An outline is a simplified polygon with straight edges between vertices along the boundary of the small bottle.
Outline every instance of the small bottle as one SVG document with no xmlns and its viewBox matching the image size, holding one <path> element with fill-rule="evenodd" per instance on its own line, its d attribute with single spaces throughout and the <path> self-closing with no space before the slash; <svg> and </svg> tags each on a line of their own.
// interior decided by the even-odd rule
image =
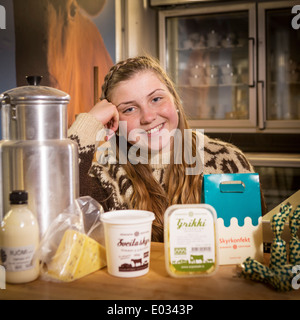
<svg viewBox="0 0 300 320">
<path fill-rule="evenodd" d="M 36 259 L 35 254 L 39 244 L 39 230 L 38 223 L 34 215 L 27 207 L 28 199 L 28 195 L 26 191 L 20 190 L 16 191 L 13 191 L 10 195 L 11 210 L 6 214 L 1 224 L 0 231 L 0 262 L 5 267 L 6 273 L 6 283 L 25 283 L 35 280 L 39 275 L 39 266 L 38 259 Z"/>
</svg>

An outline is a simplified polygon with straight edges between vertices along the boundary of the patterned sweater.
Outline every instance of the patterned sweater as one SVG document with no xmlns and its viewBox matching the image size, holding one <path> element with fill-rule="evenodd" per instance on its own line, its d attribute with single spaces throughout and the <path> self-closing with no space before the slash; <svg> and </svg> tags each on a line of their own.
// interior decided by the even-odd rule
<svg viewBox="0 0 300 320">
<path fill-rule="evenodd" d="M 87 113 L 84 113 L 79 115 L 69 130 L 68 133 L 69 138 L 77 142 L 79 150 L 80 196 L 89 195 L 99 202 L 103 207 L 104 211 L 116 210 L 129 208 L 130 198 L 132 194 L 133 190 L 131 182 L 128 178 L 124 169 L 120 164 L 99 164 L 95 159 L 95 155 L 97 147 L 96 138 L 98 132 L 103 129 L 103 125 L 99 122 L 91 115 Z M 225 173 L 245 173 L 254 172 L 253 168 L 241 151 L 233 145 L 218 140 L 212 139 L 204 135 L 204 174 Z M 167 165 L 163 164 L 152 165 L 153 174 L 158 183 L 163 184 Z"/>
</svg>

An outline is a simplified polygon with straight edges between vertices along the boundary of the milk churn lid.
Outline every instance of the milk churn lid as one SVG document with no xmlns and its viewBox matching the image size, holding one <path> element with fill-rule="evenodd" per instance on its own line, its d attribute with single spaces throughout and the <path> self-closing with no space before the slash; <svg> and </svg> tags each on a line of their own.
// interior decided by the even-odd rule
<svg viewBox="0 0 300 320">
<path fill-rule="evenodd" d="M 26 76 L 27 80 L 29 84 L 28 86 L 23 86 L 12 89 L 7 91 L 3 93 L 4 98 L 7 102 L 12 104 L 25 103 L 32 103 L 36 102 L 41 103 L 69 103 L 71 97 L 66 93 L 60 90 L 50 87 L 44 86 L 40 86 L 39 84 L 41 80 L 42 76 Z"/>
</svg>

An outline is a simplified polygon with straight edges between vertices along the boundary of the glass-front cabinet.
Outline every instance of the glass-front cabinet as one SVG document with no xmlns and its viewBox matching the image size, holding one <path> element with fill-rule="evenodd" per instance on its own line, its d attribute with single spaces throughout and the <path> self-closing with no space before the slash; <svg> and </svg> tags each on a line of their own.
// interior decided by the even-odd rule
<svg viewBox="0 0 300 320">
<path fill-rule="evenodd" d="M 240 4 L 204 5 L 188 8 L 175 8 L 159 11 L 160 39 L 160 61 L 175 82 L 181 96 L 184 107 L 189 118 L 191 126 L 205 128 L 216 132 L 229 129 L 233 132 L 257 132 L 274 128 L 286 132 L 300 132 L 300 80 L 299 76 L 300 58 L 299 52 L 300 42 L 300 31 L 292 28 L 291 21 L 294 15 L 291 10 L 297 1 L 290 1 L 255 3 L 248 3 Z"/>
<path fill-rule="evenodd" d="M 291 11 L 296 2 L 285 1 L 284 3 L 266 3 L 260 4 L 258 8 L 259 34 L 259 77 L 258 90 L 259 94 L 258 101 L 261 114 L 259 124 L 260 129 L 269 128 L 300 128 L 300 78 L 299 74 L 300 70 L 300 56 L 299 52 L 300 44 L 300 16 L 298 17 Z"/>
<path fill-rule="evenodd" d="M 250 109 L 250 105 L 256 101 L 255 84 L 254 38 L 256 33 L 254 16 L 255 10 L 254 4 L 248 6 L 228 6 L 228 13 L 221 9 L 215 8 L 195 9 L 177 12 L 167 13 L 165 20 L 166 26 L 165 41 L 165 47 L 162 53 L 161 61 L 165 61 L 165 68 L 176 83 L 186 111 L 192 125 L 197 125 L 198 119 L 205 120 L 205 126 L 213 126 L 218 124 L 220 119 L 225 122 L 225 126 L 255 127 L 256 111 Z"/>
</svg>

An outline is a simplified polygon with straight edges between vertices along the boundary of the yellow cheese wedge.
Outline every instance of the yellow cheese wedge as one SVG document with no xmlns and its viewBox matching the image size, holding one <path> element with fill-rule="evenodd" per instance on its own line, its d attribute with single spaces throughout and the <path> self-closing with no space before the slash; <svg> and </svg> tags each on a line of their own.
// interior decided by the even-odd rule
<svg viewBox="0 0 300 320">
<path fill-rule="evenodd" d="M 69 282 L 80 278 L 98 270 L 106 266 L 106 252 L 104 247 L 91 238 L 81 233 L 74 230 L 67 230 L 64 235 L 53 258 L 48 266 L 47 274 L 51 277 L 60 281 Z"/>
</svg>

